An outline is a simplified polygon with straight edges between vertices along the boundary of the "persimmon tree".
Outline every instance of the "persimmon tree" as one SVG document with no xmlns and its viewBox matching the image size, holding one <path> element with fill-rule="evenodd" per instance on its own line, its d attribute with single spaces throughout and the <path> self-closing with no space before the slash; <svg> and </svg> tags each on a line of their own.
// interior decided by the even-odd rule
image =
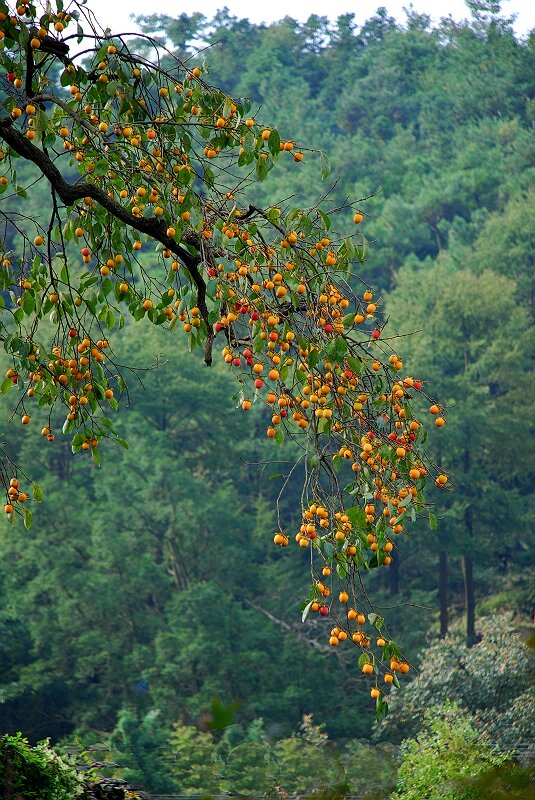
<svg viewBox="0 0 535 800">
<path fill-rule="evenodd" d="M 364 572 L 389 567 L 407 524 L 422 513 L 432 515 L 422 493 L 429 475 L 440 487 L 448 483 L 422 451 L 426 430 L 416 418 L 413 400 L 429 407 L 435 427 L 445 424 L 443 412 L 405 368 L 392 340 L 383 335 L 382 317 L 372 289 L 354 273 L 366 256 L 367 242 L 357 226 L 353 235 L 340 235 L 349 220 L 359 226 L 365 217 L 357 201 L 329 209 L 328 194 L 313 208 L 259 207 L 254 201 L 254 187 L 280 161 L 286 169 L 299 169 L 303 159 L 318 159 L 319 172 L 326 177 L 326 157 L 281 137 L 277 129 L 261 121 L 245 99 L 234 99 L 210 84 L 205 64 L 184 63 L 146 36 L 146 43 L 154 46 L 152 60 L 132 52 L 130 39 L 101 30 L 84 3 L 22 3 L 12 8 L 0 0 L 0 54 L 2 89 L 0 191 L 3 195 L 1 272 L 1 340 L 12 363 L 0 388 L 15 417 L 40 429 L 45 442 L 54 442 L 51 408 L 64 407 L 63 434 L 72 436 L 72 452 L 89 455 L 100 466 L 102 439 L 113 439 L 126 447 L 110 418 L 128 393 L 125 374 L 137 365 L 117 363 L 113 343 L 127 319 L 181 331 L 206 365 L 211 365 L 215 346 L 239 383 L 239 404 L 245 412 L 255 403 L 266 406 L 271 420 L 266 432 L 277 443 L 291 438 L 299 467 L 284 478 L 303 476 L 301 524 L 291 532 L 280 517 L 274 544 L 285 548 L 295 536 L 298 551 L 310 554 L 311 583 L 302 614 L 316 613 L 332 620 L 329 642 L 334 647 L 347 641 L 358 649 L 358 668 L 370 676 L 378 718 L 386 714 L 385 690 L 410 668 L 369 599 L 363 580 Z M 29 479 L 4 455 L 1 469 L 8 518 L 31 523 Z M 36 216 L 23 212 L 28 192 L 17 176 L 21 162 L 31 166 L 32 179 L 48 186 L 49 205 Z"/>
</svg>

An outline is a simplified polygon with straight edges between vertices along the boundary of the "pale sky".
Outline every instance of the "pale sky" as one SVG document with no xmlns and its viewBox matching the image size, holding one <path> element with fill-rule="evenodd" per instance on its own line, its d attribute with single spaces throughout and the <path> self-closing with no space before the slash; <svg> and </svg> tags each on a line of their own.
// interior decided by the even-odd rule
<svg viewBox="0 0 535 800">
<path fill-rule="evenodd" d="M 289 3 L 285 0 L 270 0 L 256 3 L 249 0 L 204 0 L 195 5 L 179 0 L 158 0 L 155 8 L 146 0 L 88 0 L 87 7 L 91 9 L 103 27 L 108 26 L 116 33 L 138 30 L 129 18 L 130 14 L 140 15 L 154 13 L 176 16 L 183 12 L 190 14 L 197 10 L 210 19 L 218 9 L 227 6 L 233 16 L 246 18 L 255 23 L 276 21 L 287 15 L 304 22 L 311 13 L 326 16 L 333 20 L 345 13 L 355 13 L 356 23 L 361 24 L 373 15 L 379 6 L 385 6 L 390 14 L 403 23 L 405 16 L 402 8 L 410 5 L 410 0 L 372 0 L 368 3 L 358 3 L 353 0 L 299 0 Z M 454 19 L 460 20 L 469 16 L 463 0 L 413 0 L 414 9 L 420 13 L 428 13 L 435 20 L 451 14 Z M 523 35 L 535 27 L 535 0 L 505 0 L 502 4 L 502 15 L 518 15 L 514 27 L 518 35 Z"/>
</svg>

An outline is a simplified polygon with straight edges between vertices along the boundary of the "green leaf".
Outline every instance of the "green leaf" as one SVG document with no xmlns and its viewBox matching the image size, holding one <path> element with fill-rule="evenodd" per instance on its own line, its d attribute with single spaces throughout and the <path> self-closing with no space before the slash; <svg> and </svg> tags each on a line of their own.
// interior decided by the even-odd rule
<svg viewBox="0 0 535 800">
<path fill-rule="evenodd" d="M 337 563 L 336 568 L 337 574 L 339 578 L 343 580 L 347 575 L 347 566 L 345 562 L 341 562 L 343 563 Z"/>
<path fill-rule="evenodd" d="M 319 360 L 319 352 L 316 348 L 309 353 L 308 358 L 308 365 L 310 370 L 314 369 L 314 367 L 318 364 Z"/>
<path fill-rule="evenodd" d="M 99 467 L 101 466 L 102 460 L 101 454 L 97 447 L 93 447 L 92 450 L 92 457 L 95 464 Z"/>
<path fill-rule="evenodd" d="M 277 129 L 273 129 L 270 133 L 268 141 L 268 147 L 273 156 L 277 155 L 280 151 L 280 136 Z"/>
<path fill-rule="evenodd" d="M 65 70 L 60 77 L 60 86 L 65 87 L 74 84 L 74 77 L 70 73 Z M 78 25 L 79 31 L 79 35 L 83 35 L 82 29 Z M 82 41 L 81 37 L 78 42 Z"/>
<path fill-rule="evenodd" d="M 7 352 L 17 353 L 21 352 L 21 349 L 23 345 L 23 341 L 19 337 L 15 336 L 7 339 L 5 344 L 5 348 Z"/>
<path fill-rule="evenodd" d="M 376 712 L 375 710 L 376 720 L 379 722 L 387 716 L 388 712 L 388 704 L 381 694 L 377 699 L 376 704 Z"/>
<path fill-rule="evenodd" d="M 429 511 L 429 526 L 431 530 L 436 530 L 437 528 L 437 519 L 436 515 Z"/>
<path fill-rule="evenodd" d="M 106 380 L 104 371 L 100 363 L 96 361 L 93 361 L 92 364 L 93 375 L 93 379 L 99 382 L 105 384 Z"/>
<path fill-rule="evenodd" d="M 29 509 L 25 507 L 23 510 L 23 515 L 24 525 L 25 529 L 29 530 L 32 526 L 32 513 Z"/>
<path fill-rule="evenodd" d="M 68 433 L 74 429 L 75 424 L 74 420 L 70 420 L 66 419 L 63 424 L 62 429 L 62 431 L 64 434 Z"/>
<path fill-rule="evenodd" d="M 275 440 L 279 445 L 283 443 L 284 439 L 284 433 L 281 427 L 278 427 L 275 436 Z"/>
<path fill-rule="evenodd" d="M 106 86 L 106 93 L 107 93 L 109 97 L 113 97 L 118 87 L 118 82 L 116 81 L 110 81 Z"/>
<path fill-rule="evenodd" d="M 244 152 L 239 156 L 238 161 L 238 166 L 241 167 L 250 164 L 254 159 L 254 153 L 248 153 Z"/>
<path fill-rule="evenodd" d="M 355 374 L 359 376 L 362 374 L 363 366 L 363 360 L 359 359 L 352 356 L 347 356 L 346 360 L 349 367 Z"/>
<path fill-rule="evenodd" d="M 94 169 L 92 173 L 95 176 L 103 176 L 107 174 L 110 168 L 109 162 L 105 159 L 99 159 L 95 164 Z"/>
<path fill-rule="evenodd" d="M 321 179 L 325 179 L 330 175 L 331 169 L 330 163 L 327 157 L 323 151 L 322 151 L 320 155 L 320 169 Z"/>
<path fill-rule="evenodd" d="M 307 215 L 303 214 L 302 215 L 299 221 L 299 230 L 303 233 L 308 237 L 311 232 L 313 227 L 313 223 L 311 219 Z"/>
<path fill-rule="evenodd" d="M 366 521 L 366 515 L 364 510 L 359 508 L 355 506 L 350 508 L 346 510 L 346 513 L 353 526 L 357 527 L 361 527 L 365 525 Z"/>
<path fill-rule="evenodd" d="M 21 302 L 21 306 L 25 314 L 30 315 L 34 311 L 35 307 L 35 299 L 33 295 L 29 292 L 25 291 L 22 296 Z"/>
<path fill-rule="evenodd" d="M 305 622 L 307 618 L 309 615 L 310 611 L 313 601 L 311 600 L 305 607 L 303 610 L 302 615 L 302 622 Z"/>
<path fill-rule="evenodd" d="M 19 36 L 19 40 L 21 47 L 25 47 L 29 41 L 29 31 L 25 24 L 21 24 L 20 28 L 18 31 Z"/>
<path fill-rule="evenodd" d="M 331 420 L 323 418 L 318 421 L 318 432 L 321 433 L 330 434 L 332 426 Z"/>
<path fill-rule="evenodd" d="M 245 153 L 249 154 L 254 152 L 255 148 L 255 137 L 253 133 L 249 131 L 246 136 L 244 141 L 243 146 Z"/>
<path fill-rule="evenodd" d="M 383 617 L 380 616 L 374 612 L 368 613 L 368 619 L 371 624 L 379 631 L 383 625 L 385 621 Z"/>
<path fill-rule="evenodd" d="M 215 177 L 213 171 L 209 167 L 205 167 L 204 172 L 204 181 L 208 188 L 213 188 L 215 184 Z"/>
<path fill-rule="evenodd" d="M 335 472 L 339 472 L 342 470 L 344 463 L 344 459 L 339 454 L 335 454 L 335 455 L 332 460 L 332 465 Z"/>
<path fill-rule="evenodd" d="M 6 378 L 2 383 L 0 386 L 0 390 L 2 394 L 6 394 L 8 392 L 12 389 L 14 385 L 11 379 L 12 378 Z"/>
<path fill-rule="evenodd" d="M 43 492 L 39 484 L 34 484 L 32 488 L 32 495 L 33 499 L 37 502 L 41 502 L 43 498 Z"/>
<path fill-rule="evenodd" d="M 347 352 L 347 343 L 344 338 L 340 336 L 328 345 L 324 352 L 324 356 L 330 361 L 336 361 L 338 362 L 342 360 Z"/>
<path fill-rule="evenodd" d="M 240 705 L 240 701 L 235 701 L 228 705 L 225 705 L 217 696 L 212 700 L 210 708 L 211 716 L 210 728 L 217 731 L 223 731 L 224 729 L 232 724 L 236 713 Z"/>
<path fill-rule="evenodd" d="M 256 173 L 259 181 L 263 181 L 267 175 L 269 171 L 269 167 L 266 159 L 262 158 L 258 158 L 256 165 Z"/>
<path fill-rule="evenodd" d="M 367 653 L 362 653 L 358 660 L 358 668 L 362 671 L 362 667 L 366 664 L 371 663 L 371 658 L 369 654 Z"/>
<path fill-rule="evenodd" d="M 318 213 L 323 223 L 324 229 L 325 231 L 329 231 L 329 230 L 331 226 L 331 221 L 328 215 L 323 212 L 324 211 L 318 210 Z"/>
</svg>

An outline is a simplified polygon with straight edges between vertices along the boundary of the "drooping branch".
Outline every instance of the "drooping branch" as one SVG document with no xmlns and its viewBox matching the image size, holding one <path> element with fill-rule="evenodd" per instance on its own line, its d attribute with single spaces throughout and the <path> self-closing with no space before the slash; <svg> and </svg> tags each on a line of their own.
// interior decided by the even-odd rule
<svg viewBox="0 0 535 800">
<path fill-rule="evenodd" d="M 212 365 L 211 344 L 213 340 L 206 302 L 206 284 L 199 270 L 201 257 L 193 254 L 168 235 L 165 221 L 155 218 L 142 218 L 134 216 L 98 186 L 87 182 L 71 184 L 64 180 L 60 172 L 51 159 L 22 134 L 14 128 L 11 118 L 1 118 L 0 123 L 0 137 L 21 157 L 35 164 L 54 189 L 57 195 L 66 206 L 71 206 L 77 201 L 87 197 L 96 201 L 115 218 L 135 230 L 152 238 L 181 259 L 190 274 L 197 289 L 197 304 L 208 329 L 208 345 L 205 349 L 205 364 Z"/>
<path fill-rule="evenodd" d="M 102 135 L 96 127 L 95 127 L 72 109 L 67 103 L 60 98 L 50 93 L 46 93 L 44 94 L 39 94 L 31 97 L 31 101 L 36 104 L 47 102 L 51 102 L 58 106 L 67 114 L 88 131 L 92 135 L 102 141 Z"/>
</svg>

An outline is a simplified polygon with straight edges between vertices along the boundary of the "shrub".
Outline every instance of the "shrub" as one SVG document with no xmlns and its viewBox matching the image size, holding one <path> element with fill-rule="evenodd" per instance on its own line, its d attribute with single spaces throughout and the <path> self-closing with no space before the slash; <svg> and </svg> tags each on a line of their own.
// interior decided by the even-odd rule
<svg viewBox="0 0 535 800">
<path fill-rule="evenodd" d="M 478 731 L 488 736 L 502 750 L 521 749 L 532 741 L 532 733 L 535 727 L 535 658 L 515 630 L 517 622 L 510 613 L 501 613 L 479 619 L 479 628 L 482 638 L 477 645 L 467 649 L 461 630 L 452 632 L 448 637 L 432 644 L 426 651 L 419 676 L 407 687 L 392 695 L 389 715 L 376 729 L 376 735 L 396 742 L 406 735 L 414 735 L 419 728 L 422 708 L 454 698 L 472 715 L 472 721 Z"/>
<path fill-rule="evenodd" d="M 3 797 L 25 798 L 23 800 L 74 800 L 82 795 L 84 790 L 84 782 L 73 764 L 53 751 L 49 745 L 49 740 L 45 740 L 32 747 L 20 733 L 13 736 L 7 735 L 0 737 L 0 787 L 4 792 Z"/>
<path fill-rule="evenodd" d="M 463 779 L 472 779 L 506 762 L 509 756 L 493 749 L 476 730 L 467 714 L 455 703 L 446 703 L 441 706 L 432 707 L 425 714 L 422 729 L 416 738 L 406 740 L 401 744 L 402 762 L 398 771 L 397 791 L 392 795 L 393 800 L 473 800 L 479 796 L 475 788 L 463 783 Z"/>
</svg>

